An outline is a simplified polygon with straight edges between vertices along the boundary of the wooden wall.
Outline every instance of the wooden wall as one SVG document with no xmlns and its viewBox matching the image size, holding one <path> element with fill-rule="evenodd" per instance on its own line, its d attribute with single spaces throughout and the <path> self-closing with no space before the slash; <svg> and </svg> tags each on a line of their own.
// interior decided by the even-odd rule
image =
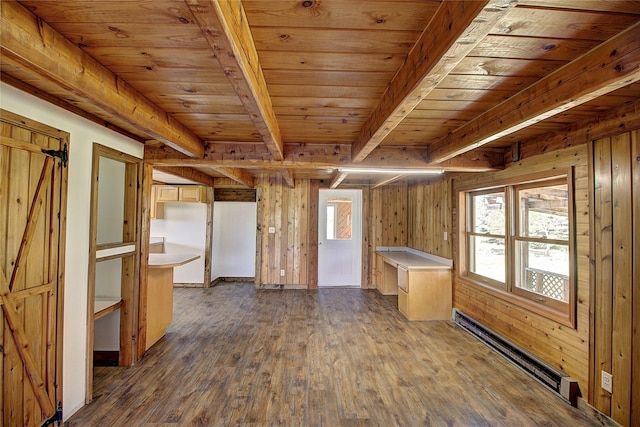
<svg viewBox="0 0 640 427">
<path fill-rule="evenodd" d="M 452 179 L 446 179 L 432 183 L 416 183 L 409 186 L 408 193 L 408 246 L 418 250 L 446 258 L 452 259 Z M 445 240 L 444 233 L 448 234 Z"/>
<path fill-rule="evenodd" d="M 407 215 L 408 209 L 408 187 L 406 182 L 376 188 L 372 190 L 364 190 L 369 201 L 367 209 L 363 211 L 369 222 L 366 234 L 369 243 L 368 248 L 368 254 L 369 264 L 367 281 L 370 288 L 377 288 L 376 277 L 375 248 L 379 246 L 407 246 L 408 229 L 407 225 L 408 219 Z"/>
<path fill-rule="evenodd" d="M 623 425 L 640 425 L 640 343 L 640 270 L 638 263 L 640 252 L 640 141 L 640 130 L 594 141 L 593 149 L 594 181 L 594 214 L 593 218 L 594 240 L 594 277 L 593 304 L 594 328 L 592 336 L 593 356 L 592 366 L 593 374 L 590 401 L 599 410 Z M 601 370 L 613 374 L 613 394 L 601 389 Z"/>
<path fill-rule="evenodd" d="M 296 179 L 294 188 L 290 188 L 279 175 L 265 175 L 255 183 L 258 191 L 258 252 L 256 274 L 256 284 L 263 285 L 285 285 L 285 287 L 306 288 L 310 282 L 309 267 L 310 230 L 318 228 L 310 222 L 311 182 L 307 179 Z M 269 233 L 269 227 L 275 227 L 275 233 Z M 285 276 L 280 275 L 281 270 L 285 270 Z"/>
<path fill-rule="evenodd" d="M 556 366 L 578 381 L 583 396 L 587 396 L 589 372 L 589 295 L 590 289 L 589 204 L 590 192 L 588 150 L 588 145 L 584 144 L 579 146 L 543 154 L 510 164 L 504 171 L 467 175 L 461 175 L 454 180 L 453 191 L 456 196 L 462 187 L 490 185 L 498 181 L 528 175 L 540 171 L 556 170 L 564 171 L 573 165 L 574 171 L 575 207 L 576 218 L 577 328 L 567 327 L 516 305 L 460 278 L 454 260 L 454 306 L 525 348 L 542 359 Z M 454 257 L 457 251 L 457 211 L 454 217 Z M 458 197 L 454 196 L 454 212 Z"/>
</svg>

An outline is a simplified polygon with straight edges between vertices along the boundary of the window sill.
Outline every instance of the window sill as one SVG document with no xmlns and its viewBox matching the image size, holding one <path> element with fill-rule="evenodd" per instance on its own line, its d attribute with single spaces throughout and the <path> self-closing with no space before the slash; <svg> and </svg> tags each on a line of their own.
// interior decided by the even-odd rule
<svg viewBox="0 0 640 427">
<path fill-rule="evenodd" d="M 455 278 L 457 282 L 474 287 L 483 291 L 490 295 L 498 298 L 539 315 L 547 319 L 572 328 L 576 328 L 575 318 L 573 319 L 566 313 L 555 310 L 545 305 L 503 290 L 484 284 L 463 276 L 456 274 Z"/>
</svg>

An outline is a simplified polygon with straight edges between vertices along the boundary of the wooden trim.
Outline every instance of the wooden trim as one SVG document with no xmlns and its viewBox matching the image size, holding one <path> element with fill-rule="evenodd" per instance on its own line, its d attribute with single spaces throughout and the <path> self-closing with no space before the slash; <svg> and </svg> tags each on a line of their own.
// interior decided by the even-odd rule
<svg viewBox="0 0 640 427">
<path fill-rule="evenodd" d="M 632 357 L 631 364 L 632 368 L 631 383 L 631 416 L 630 425 L 640 425 L 640 315 L 640 266 L 638 262 L 633 262 L 633 274 L 631 287 L 633 291 L 632 324 Z M 640 131 L 632 132 L 631 139 L 631 161 L 633 174 L 632 183 L 632 189 L 633 201 L 632 212 L 634 212 L 632 223 L 633 247 L 632 252 L 637 260 L 640 255 Z"/>
<path fill-rule="evenodd" d="M 256 222 L 257 226 L 256 235 L 256 245 L 255 268 L 255 274 L 254 285 L 257 290 L 260 287 L 264 278 L 262 274 L 262 248 L 263 232 L 262 228 L 264 225 L 263 220 L 264 205 L 265 201 L 262 198 L 263 191 L 262 190 L 262 185 L 259 185 L 256 189 L 256 214 L 257 218 Z M 263 175 L 260 182 L 264 183 L 265 180 Z"/>
<path fill-rule="evenodd" d="M 630 84 L 640 80 L 640 69 L 637 65 L 640 61 L 640 51 L 637 47 L 640 40 L 640 23 L 636 23 L 624 31 L 608 40 L 571 62 L 544 77 L 525 89 L 458 128 L 430 146 L 429 162 L 438 163 L 513 133 L 519 130 Z"/>
<path fill-rule="evenodd" d="M 207 206 L 206 221 L 206 234 L 205 243 L 204 266 L 203 288 L 209 288 L 212 280 L 212 255 L 213 233 L 214 209 L 214 189 L 210 187 L 207 187 L 206 192 L 206 202 Z"/>
<path fill-rule="evenodd" d="M 138 311 L 139 307 L 141 235 L 139 229 L 142 216 L 142 160 L 94 142 L 93 146 L 90 231 L 87 318 L 87 330 L 86 387 L 85 402 L 90 403 L 93 397 L 93 368 L 95 277 L 97 262 L 118 258 L 122 258 L 121 273 L 121 292 L 122 304 L 120 308 L 120 334 L 119 362 L 120 366 L 131 366 L 138 358 L 137 343 L 138 337 L 137 332 Z M 98 201 L 100 162 L 102 157 L 125 163 L 124 216 L 122 242 L 104 245 L 97 245 L 98 213 Z M 135 247 L 134 251 L 96 259 L 98 248 L 115 248 L 131 244 Z M 148 237 L 145 243 L 148 251 Z"/>
<path fill-rule="evenodd" d="M 309 208 L 308 237 L 309 244 L 308 259 L 308 289 L 318 289 L 318 232 L 319 189 L 319 181 L 315 180 L 311 180 L 310 182 L 309 199 Z"/>
<path fill-rule="evenodd" d="M 613 294 L 613 320 L 612 343 L 614 351 L 612 357 L 613 392 L 611 396 L 611 417 L 616 421 L 622 424 L 628 424 L 631 418 L 631 393 L 630 380 L 632 376 L 632 330 L 633 314 L 632 310 L 633 294 L 632 284 L 634 257 L 632 252 L 633 246 L 633 230 L 628 230 L 627 225 L 632 225 L 632 198 L 631 136 L 628 132 L 611 138 L 612 185 L 613 229 L 613 257 L 614 265 L 612 281 L 614 285 Z M 640 25 L 637 32 L 640 33 Z M 636 253 L 636 264 L 638 258 Z"/>
<path fill-rule="evenodd" d="M 121 300 L 108 306 L 94 313 L 94 321 L 114 312 L 121 308 L 123 305 L 123 301 Z"/>
<path fill-rule="evenodd" d="M 596 237 L 589 238 L 589 351 L 588 390 L 586 398 L 589 403 L 594 402 L 596 381 L 595 379 L 596 369 L 596 336 L 595 338 L 596 323 L 595 306 L 597 298 L 596 291 L 596 271 L 595 267 L 597 250 L 596 243 Z M 588 143 L 588 162 L 589 202 L 592 207 L 589 211 L 589 229 L 595 235 L 596 234 L 595 195 L 595 182 L 594 143 L 592 141 Z"/>
<path fill-rule="evenodd" d="M 1 13 L 0 30 L 3 35 L 1 50 L 3 60 L 15 65 L 31 74 L 34 79 L 46 81 L 66 91 L 70 91 L 88 103 L 105 112 L 106 116 L 114 115 L 132 127 L 147 135 L 152 139 L 156 139 L 189 156 L 202 157 L 204 150 L 204 143 L 190 130 L 145 97 L 55 30 L 17 2 L 3 2 Z"/>
<path fill-rule="evenodd" d="M 142 164 L 142 196 L 141 200 L 142 214 L 140 217 L 140 252 L 139 257 L 140 273 L 137 306 L 137 337 L 135 355 L 136 362 L 142 358 L 146 350 L 146 311 L 148 287 L 148 265 L 149 251 L 150 229 L 150 220 L 151 204 L 156 202 L 151 198 L 151 192 L 153 180 L 153 166 L 148 164 Z"/>
</svg>

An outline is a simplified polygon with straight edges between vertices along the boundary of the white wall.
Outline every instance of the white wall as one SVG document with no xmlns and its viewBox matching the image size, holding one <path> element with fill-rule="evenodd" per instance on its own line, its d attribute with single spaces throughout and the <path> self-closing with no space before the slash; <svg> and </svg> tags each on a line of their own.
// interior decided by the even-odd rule
<svg viewBox="0 0 640 427">
<path fill-rule="evenodd" d="M 63 370 L 63 399 L 65 420 L 84 405 L 86 368 L 87 324 L 87 280 L 88 270 L 92 151 L 92 143 L 96 142 L 139 158 L 143 157 L 143 145 L 46 102 L 18 90 L 4 83 L 0 83 L 0 107 L 4 109 L 53 127 L 70 133 L 70 141 L 68 187 L 67 224 L 64 303 Z"/>
<path fill-rule="evenodd" d="M 204 256 L 206 240 L 206 223 L 207 205 L 203 203 L 165 203 L 164 210 L 164 219 L 157 219 L 151 220 L 150 231 L 150 237 L 165 237 L 165 253 L 184 253 L 201 255 L 199 259 L 179 267 L 174 268 L 174 283 L 204 284 Z"/>
<path fill-rule="evenodd" d="M 257 211 L 257 202 L 214 202 L 213 240 L 212 249 L 212 280 L 221 277 L 255 277 L 255 270 Z"/>
</svg>

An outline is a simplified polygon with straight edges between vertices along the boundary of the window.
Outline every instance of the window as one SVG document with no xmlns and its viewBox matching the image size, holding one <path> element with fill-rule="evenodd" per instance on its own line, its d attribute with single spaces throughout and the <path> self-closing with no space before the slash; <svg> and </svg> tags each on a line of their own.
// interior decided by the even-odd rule
<svg viewBox="0 0 640 427">
<path fill-rule="evenodd" d="M 570 187 L 570 175 L 523 183 L 510 184 L 489 189 L 465 191 L 460 201 L 466 205 L 463 232 L 461 237 L 462 275 L 474 283 L 484 286 L 499 295 L 563 323 L 574 326 L 575 299 L 572 273 L 573 246 L 572 231 L 573 225 L 572 210 L 573 202 Z"/>
<path fill-rule="evenodd" d="M 352 237 L 352 199 L 348 198 L 329 198 L 327 201 L 327 240 L 350 240 Z"/>
</svg>

